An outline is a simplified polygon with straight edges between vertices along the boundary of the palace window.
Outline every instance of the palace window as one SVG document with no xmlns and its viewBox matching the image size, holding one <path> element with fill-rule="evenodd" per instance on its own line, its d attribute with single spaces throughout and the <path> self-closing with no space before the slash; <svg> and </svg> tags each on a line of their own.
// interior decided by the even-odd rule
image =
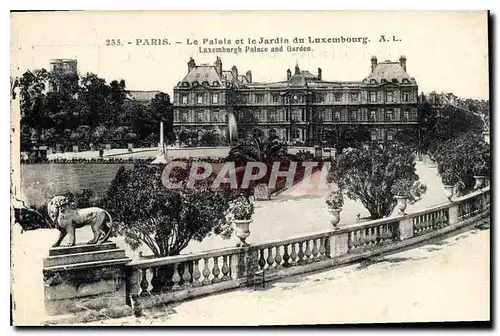
<svg viewBox="0 0 500 336">
<path fill-rule="evenodd" d="M 218 104 L 219 102 L 219 94 L 212 94 L 212 103 L 214 104 Z"/>
<path fill-rule="evenodd" d="M 268 135 L 269 133 L 269 137 L 273 137 L 277 135 L 277 133 L 275 129 L 270 129 Z"/>
<path fill-rule="evenodd" d="M 197 114 L 197 118 L 196 118 L 197 120 L 195 121 L 199 122 L 203 122 L 204 120 L 204 115 L 203 111 L 198 111 Z"/>
<path fill-rule="evenodd" d="M 357 102 L 358 100 L 358 94 L 356 93 L 351 93 L 350 97 L 350 101 L 353 102 Z"/>
<path fill-rule="evenodd" d="M 393 121 L 393 112 L 392 110 L 388 110 L 387 112 L 386 110 L 386 121 Z"/>
<path fill-rule="evenodd" d="M 245 138 L 247 134 L 246 130 L 244 129 L 239 128 L 238 131 L 238 138 L 241 139 Z"/>
<path fill-rule="evenodd" d="M 181 116 L 181 123 L 187 123 L 188 119 L 187 115 L 187 111 L 182 111 Z"/>
<path fill-rule="evenodd" d="M 277 114 L 275 110 L 271 110 L 269 113 L 269 121 L 271 122 L 275 122 L 277 118 L 276 114 Z"/>
<path fill-rule="evenodd" d="M 342 93 L 335 93 L 335 102 L 341 102 L 342 100 Z"/>
<path fill-rule="evenodd" d="M 387 92 L 386 93 L 386 102 L 393 102 L 393 92 L 391 91 Z"/>
<path fill-rule="evenodd" d="M 181 95 L 181 100 L 182 104 L 188 104 L 188 95 Z"/>
<path fill-rule="evenodd" d="M 318 93 L 317 98 L 318 103 L 322 103 L 325 102 L 325 95 L 323 94 L 319 94 Z"/>
<path fill-rule="evenodd" d="M 292 127 L 291 133 L 291 137 L 292 139 L 296 139 L 300 138 L 300 130 L 298 128 L 294 127 L 293 129 Z"/>
<path fill-rule="evenodd" d="M 417 111 L 413 110 L 411 112 L 411 120 L 413 121 L 417 121 L 418 117 L 417 115 Z"/>
<path fill-rule="evenodd" d="M 403 92 L 402 94 L 402 98 L 403 102 L 408 102 L 410 99 L 410 94 L 407 92 Z"/>
<path fill-rule="evenodd" d="M 244 94 L 242 95 L 241 96 L 241 100 L 243 103 L 247 103 L 249 99 L 248 100 L 249 96 L 248 94 Z"/>
<path fill-rule="evenodd" d="M 393 141 L 394 139 L 394 131 L 392 130 L 387 130 L 386 134 L 388 142 L 389 141 Z"/>
<path fill-rule="evenodd" d="M 370 92 L 369 95 L 369 101 L 372 102 L 376 102 L 377 100 L 377 92 Z"/>
<path fill-rule="evenodd" d="M 348 120 L 348 115 L 347 111 L 343 110 L 342 112 L 341 110 L 341 121 L 343 122 L 347 122 Z"/>
<path fill-rule="evenodd" d="M 262 136 L 262 132 L 261 130 L 256 128 L 257 129 L 253 129 L 252 133 L 253 137 L 258 138 L 260 138 Z"/>
<path fill-rule="evenodd" d="M 255 95 L 256 103 L 262 103 L 264 100 L 264 95 L 262 94 L 257 94 Z"/>
<path fill-rule="evenodd" d="M 350 116 L 351 117 L 350 120 L 353 121 L 357 121 L 357 112 L 359 111 L 355 110 L 352 110 Z"/>
<path fill-rule="evenodd" d="M 370 116 L 369 120 L 373 122 L 376 121 L 376 112 L 377 111 L 374 110 L 370 111 Z"/>
<path fill-rule="evenodd" d="M 202 104 L 203 102 L 203 95 L 201 94 L 197 94 L 197 102 L 198 104 Z"/>
<path fill-rule="evenodd" d="M 378 130 L 375 129 L 370 132 L 371 140 L 372 141 L 376 141 L 378 136 Z"/>
<path fill-rule="evenodd" d="M 403 113 L 403 121 L 408 121 L 409 119 L 409 112 L 408 110 L 404 110 Z"/>
<path fill-rule="evenodd" d="M 399 110 L 395 110 L 397 111 L 394 111 L 394 121 L 400 121 L 400 114 Z"/>
<path fill-rule="evenodd" d="M 274 103 L 278 103 L 279 101 L 279 97 L 281 97 L 277 94 L 273 94 L 272 97 L 273 104 Z"/>
<path fill-rule="evenodd" d="M 335 111 L 334 114 L 334 121 L 336 121 L 336 122 L 340 121 L 340 117 L 341 115 L 340 111 Z"/>
</svg>

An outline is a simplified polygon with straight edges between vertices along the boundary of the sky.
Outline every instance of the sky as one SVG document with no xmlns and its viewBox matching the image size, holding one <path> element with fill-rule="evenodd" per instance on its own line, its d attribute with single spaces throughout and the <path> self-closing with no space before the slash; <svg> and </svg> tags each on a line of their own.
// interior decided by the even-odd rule
<svg viewBox="0 0 500 336">
<path fill-rule="evenodd" d="M 27 69 L 48 68 L 52 58 L 77 58 L 79 73 L 94 72 L 107 80 L 124 79 L 129 90 L 159 90 L 171 94 L 173 87 L 187 74 L 187 62 L 192 56 L 197 64 L 214 62 L 220 56 L 225 70 L 237 65 L 240 75 L 251 69 L 254 82 L 286 80 L 286 71 L 289 67 L 293 71 L 296 65 L 315 74 L 320 67 L 325 80 L 360 81 L 370 73 L 370 56 L 377 56 L 379 61 L 389 60 L 397 61 L 402 54 L 407 57 L 407 72 L 418 81 L 419 91 L 452 92 L 461 97 L 489 99 L 487 12 L 481 11 L 353 12 L 327 11 L 291 12 L 161 12 L 136 11 L 132 12 L 79 12 L 11 13 L 11 68 L 14 75 L 20 74 Z M 246 52 L 235 54 L 200 53 L 199 47 L 216 47 L 221 45 L 202 44 L 204 39 L 231 39 L 231 44 L 224 47 L 237 47 L 236 41 L 243 39 L 241 47 L 266 46 L 249 44 L 248 39 L 287 37 L 291 43 L 295 37 L 304 38 L 306 43 L 309 38 L 365 37 L 369 39 L 368 43 L 321 44 L 297 43 L 284 44 L 284 52 Z M 286 51 L 286 46 L 311 47 L 312 51 L 302 52 Z M 152 39 L 161 40 L 168 39 L 171 45 L 152 45 Z M 187 44 L 188 39 L 192 42 L 198 39 L 199 45 Z M 382 34 L 388 41 L 379 42 Z M 119 38 L 122 45 L 115 45 Z"/>
</svg>

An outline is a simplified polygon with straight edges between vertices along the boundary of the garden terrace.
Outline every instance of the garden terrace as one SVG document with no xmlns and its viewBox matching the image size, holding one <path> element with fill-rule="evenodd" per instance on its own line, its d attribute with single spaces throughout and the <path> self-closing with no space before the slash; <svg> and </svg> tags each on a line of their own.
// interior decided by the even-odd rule
<svg viewBox="0 0 500 336">
<path fill-rule="evenodd" d="M 364 259 L 379 254 L 400 250 L 460 229 L 479 225 L 490 220 L 490 186 L 456 199 L 449 203 L 433 207 L 403 216 L 390 217 L 341 227 L 337 229 L 262 243 L 249 246 L 220 249 L 171 257 L 155 258 L 146 258 L 130 262 L 127 266 L 127 300 L 136 312 L 168 303 L 237 288 L 244 286 L 256 271 L 264 271 L 263 276 L 269 281 L 289 276 L 337 266 Z M 161 270 L 170 268 L 171 274 L 168 278 L 160 277 Z"/>
</svg>

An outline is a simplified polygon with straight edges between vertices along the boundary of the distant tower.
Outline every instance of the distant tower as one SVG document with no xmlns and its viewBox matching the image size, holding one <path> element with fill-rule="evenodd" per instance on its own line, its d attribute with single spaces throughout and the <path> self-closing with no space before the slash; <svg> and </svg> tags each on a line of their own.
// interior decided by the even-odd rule
<svg viewBox="0 0 500 336">
<path fill-rule="evenodd" d="M 78 79 L 77 60 L 73 59 L 53 59 L 50 63 L 51 67 L 51 71 L 52 77 L 50 84 L 50 91 L 56 92 L 60 92 L 62 90 L 74 91 L 78 85 Z"/>
</svg>

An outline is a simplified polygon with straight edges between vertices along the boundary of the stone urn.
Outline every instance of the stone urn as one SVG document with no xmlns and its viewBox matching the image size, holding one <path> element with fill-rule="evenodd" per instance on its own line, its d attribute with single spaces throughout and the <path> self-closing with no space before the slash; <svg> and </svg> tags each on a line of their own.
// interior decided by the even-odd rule
<svg viewBox="0 0 500 336">
<path fill-rule="evenodd" d="M 241 242 L 236 245 L 239 246 L 248 246 L 248 243 L 246 243 L 246 239 L 250 234 L 250 225 L 253 220 L 251 219 L 245 220 L 239 219 L 241 220 L 235 219 L 233 221 L 235 224 L 236 229 L 235 233 L 238 238 L 239 238 Z"/>
<path fill-rule="evenodd" d="M 397 211 L 397 215 L 404 215 L 407 207 L 407 203 L 408 199 L 406 196 L 395 196 L 395 198 L 397 202 L 396 207 Z"/>
<path fill-rule="evenodd" d="M 332 220 L 330 221 L 334 229 L 338 229 L 338 224 L 340 221 L 340 212 L 343 210 L 340 208 L 328 208 L 328 212 L 332 215 Z"/>
<path fill-rule="evenodd" d="M 474 189 L 476 189 L 476 190 L 481 188 L 484 187 L 486 178 L 485 176 L 474 176 L 475 182 Z"/>
<path fill-rule="evenodd" d="M 454 186 L 452 185 L 444 185 L 445 192 L 445 196 L 447 197 L 450 202 L 452 201 L 453 193 Z"/>
</svg>

